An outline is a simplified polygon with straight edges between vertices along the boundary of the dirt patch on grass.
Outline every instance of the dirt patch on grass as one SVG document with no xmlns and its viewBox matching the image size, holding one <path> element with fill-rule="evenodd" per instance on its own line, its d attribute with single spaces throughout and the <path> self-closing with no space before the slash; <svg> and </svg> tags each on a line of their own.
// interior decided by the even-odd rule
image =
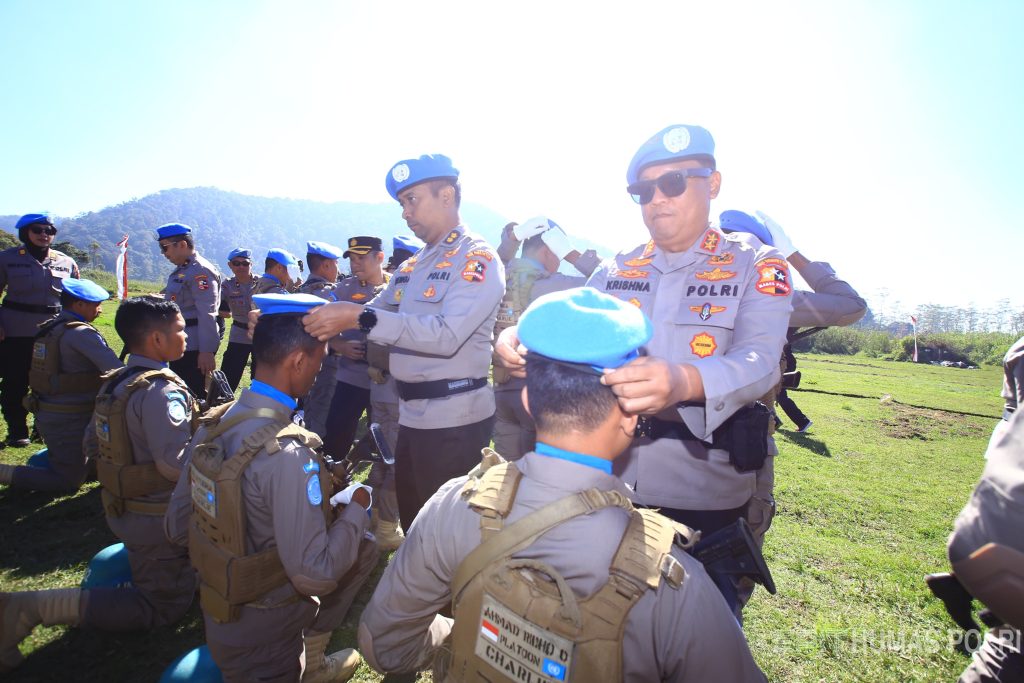
<svg viewBox="0 0 1024 683">
<path fill-rule="evenodd" d="M 882 419 L 879 425 L 885 435 L 892 438 L 921 440 L 925 441 L 946 439 L 952 437 L 967 437 L 984 436 L 989 429 L 980 425 L 976 421 L 957 413 L 912 407 L 893 402 L 888 405 L 890 414 Z"/>
</svg>

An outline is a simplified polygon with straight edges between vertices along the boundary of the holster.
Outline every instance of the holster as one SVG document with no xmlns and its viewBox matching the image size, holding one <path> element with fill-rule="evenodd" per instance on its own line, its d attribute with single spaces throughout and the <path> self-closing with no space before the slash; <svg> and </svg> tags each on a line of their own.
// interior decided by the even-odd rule
<svg viewBox="0 0 1024 683">
<path fill-rule="evenodd" d="M 714 431 L 713 440 L 714 448 L 728 451 L 730 464 L 739 472 L 755 471 L 762 468 L 768 455 L 768 439 L 771 416 L 771 412 L 765 404 L 759 401 L 742 407 Z"/>
</svg>

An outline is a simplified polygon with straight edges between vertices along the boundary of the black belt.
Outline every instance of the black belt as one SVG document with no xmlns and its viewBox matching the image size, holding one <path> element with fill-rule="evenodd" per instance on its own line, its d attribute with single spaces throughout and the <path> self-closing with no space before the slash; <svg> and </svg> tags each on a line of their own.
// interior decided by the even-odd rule
<svg viewBox="0 0 1024 683">
<path fill-rule="evenodd" d="M 52 306 L 27 304 L 16 302 L 7 298 L 3 301 L 2 306 L 14 310 L 31 313 L 50 314 L 59 314 L 62 310 L 62 306 L 58 304 Z"/>
<path fill-rule="evenodd" d="M 236 327 L 241 329 L 248 330 L 249 326 L 248 322 L 239 322 L 238 320 L 234 320 L 232 324 L 233 327 Z"/>
<path fill-rule="evenodd" d="M 184 320 L 186 327 L 194 327 L 198 326 L 199 322 L 198 318 L 189 318 Z"/>
<path fill-rule="evenodd" d="M 466 378 L 462 379 L 442 380 L 412 383 L 396 381 L 397 390 L 401 399 L 406 401 L 446 397 L 471 391 L 487 386 L 488 382 L 487 378 Z"/>
<path fill-rule="evenodd" d="M 654 440 L 665 438 L 683 441 L 704 441 L 695 436 L 685 423 L 665 420 L 654 417 L 641 417 L 636 429 L 635 436 L 639 437 L 644 436 Z"/>
</svg>

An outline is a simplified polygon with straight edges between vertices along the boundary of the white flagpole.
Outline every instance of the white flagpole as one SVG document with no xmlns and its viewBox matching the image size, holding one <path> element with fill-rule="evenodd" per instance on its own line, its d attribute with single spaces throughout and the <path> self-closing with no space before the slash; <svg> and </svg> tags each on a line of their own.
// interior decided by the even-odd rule
<svg viewBox="0 0 1024 683">
<path fill-rule="evenodd" d="M 117 295 L 119 300 L 125 300 L 128 295 L 128 275 L 127 252 L 128 235 L 124 235 L 122 239 L 117 244 L 119 250 L 115 266 L 115 274 L 117 278 L 118 290 Z"/>
</svg>

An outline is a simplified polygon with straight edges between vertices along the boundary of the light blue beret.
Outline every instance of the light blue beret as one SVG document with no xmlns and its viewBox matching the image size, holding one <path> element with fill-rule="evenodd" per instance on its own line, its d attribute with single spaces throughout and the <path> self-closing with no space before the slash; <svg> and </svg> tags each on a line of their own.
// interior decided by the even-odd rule
<svg viewBox="0 0 1024 683">
<path fill-rule="evenodd" d="M 82 300 L 89 302 L 101 302 L 110 298 L 109 293 L 102 287 L 90 280 L 73 278 L 68 277 L 62 279 L 62 286 L 64 291 Z"/>
<path fill-rule="evenodd" d="M 234 249 L 228 254 L 227 258 L 228 262 L 235 258 L 240 257 L 248 259 L 251 259 L 252 250 L 239 247 Z"/>
<path fill-rule="evenodd" d="M 666 128 L 656 134 L 641 146 L 632 159 L 627 170 L 627 183 L 631 184 L 637 181 L 642 171 L 649 166 L 674 160 L 697 159 L 707 159 L 714 162 L 714 142 L 710 133 L 704 127 L 688 125 L 674 125 Z"/>
<path fill-rule="evenodd" d="M 752 234 L 758 238 L 763 243 L 770 246 L 774 246 L 771 234 L 765 226 L 756 218 L 742 211 L 736 210 L 727 210 L 720 213 L 719 224 L 724 233 L 740 232 L 744 232 Z"/>
<path fill-rule="evenodd" d="M 82 589 L 108 587 L 113 588 L 124 587 L 132 585 L 132 573 L 127 551 L 124 543 L 116 543 L 97 552 L 89 563 L 81 583 Z"/>
<path fill-rule="evenodd" d="M 555 360 L 591 366 L 596 371 L 606 368 L 616 368 L 637 357 L 639 348 L 649 341 L 653 333 L 652 324 L 638 307 L 589 287 L 580 287 L 544 295 L 536 299 L 523 314 L 519 322 L 518 333 L 521 342 L 529 351 Z"/>
<path fill-rule="evenodd" d="M 400 192 L 409 187 L 426 181 L 438 178 L 459 178 L 459 172 L 452 164 L 451 160 L 446 155 L 436 154 L 434 155 L 423 155 L 416 159 L 410 159 L 399 161 L 389 171 L 386 177 L 386 188 L 392 198 L 397 200 Z"/>
<path fill-rule="evenodd" d="M 424 246 L 423 242 L 414 236 L 398 235 L 393 238 L 393 251 L 398 250 L 403 250 L 415 253 Z"/>
<path fill-rule="evenodd" d="M 253 296 L 254 305 L 261 311 L 261 315 L 304 314 L 317 307 L 327 303 L 324 299 L 311 294 L 297 293 L 295 294 L 262 294 Z"/>
<path fill-rule="evenodd" d="M 16 229 L 19 230 L 24 227 L 38 223 L 54 224 L 51 218 L 48 214 L 38 213 L 30 213 L 22 216 L 16 223 Z"/>
<path fill-rule="evenodd" d="M 307 253 L 317 255 L 333 260 L 337 260 L 342 257 L 343 250 L 333 245 L 327 243 L 312 241 L 307 242 Z"/>
<path fill-rule="evenodd" d="M 214 661 L 207 645 L 202 645 L 191 650 L 178 658 L 165 669 L 157 683 L 223 683 L 223 677 L 219 669 Z"/>
<path fill-rule="evenodd" d="M 275 261 L 282 265 L 288 266 L 291 265 L 297 265 L 298 263 L 297 259 L 291 254 L 285 250 L 276 248 L 274 249 L 270 249 L 267 254 L 267 258 Z"/>
<path fill-rule="evenodd" d="M 156 236 L 157 240 L 183 235 L 190 235 L 192 232 L 192 228 L 186 225 L 178 223 L 169 223 L 156 228 Z"/>
</svg>

